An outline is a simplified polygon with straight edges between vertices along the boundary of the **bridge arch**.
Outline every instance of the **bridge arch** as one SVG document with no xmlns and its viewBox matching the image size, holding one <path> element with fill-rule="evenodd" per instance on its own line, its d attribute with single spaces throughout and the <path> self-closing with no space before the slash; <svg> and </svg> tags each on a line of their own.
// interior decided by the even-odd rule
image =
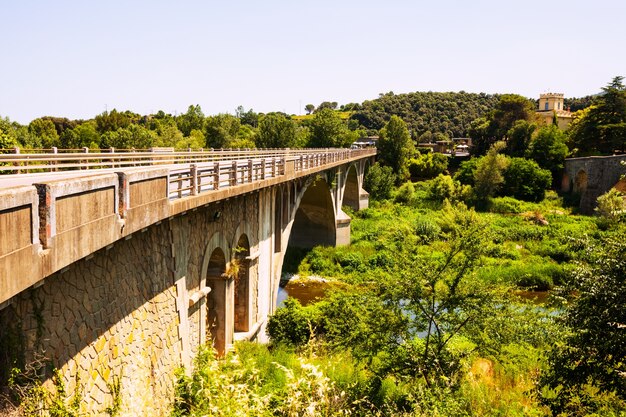
<svg viewBox="0 0 626 417">
<path fill-rule="evenodd" d="M 310 248 L 319 245 L 336 245 L 336 217 L 330 187 L 320 175 L 308 181 L 301 191 L 301 196 L 297 199 L 294 211 L 292 224 L 288 234 L 288 245 L 293 247 Z"/>
<path fill-rule="evenodd" d="M 574 184 L 573 191 L 576 193 L 582 193 L 586 191 L 588 184 L 588 176 L 587 172 L 583 169 L 582 169 L 577 172 L 577 173 L 574 179 Z"/>
<path fill-rule="evenodd" d="M 205 251 L 202 269 L 202 280 L 210 289 L 206 311 L 201 316 L 206 317 L 206 323 L 201 324 L 205 334 L 209 334 L 218 354 L 223 355 L 229 345 L 232 344 L 233 336 L 232 332 L 234 315 L 232 311 L 232 302 L 228 302 L 233 299 L 233 279 L 227 273 L 227 260 L 224 248 L 228 248 L 228 243 L 222 233 L 216 232 L 211 237 Z M 206 339 L 202 336 L 201 340 Z"/>
<path fill-rule="evenodd" d="M 231 258 L 231 269 L 233 270 L 234 284 L 234 332 L 246 332 L 250 330 L 250 315 L 254 298 L 252 288 L 257 286 L 251 281 L 250 266 L 250 243 L 247 233 L 238 233 L 234 236 L 239 236 L 236 243 L 233 247 L 233 255 Z"/>
</svg>

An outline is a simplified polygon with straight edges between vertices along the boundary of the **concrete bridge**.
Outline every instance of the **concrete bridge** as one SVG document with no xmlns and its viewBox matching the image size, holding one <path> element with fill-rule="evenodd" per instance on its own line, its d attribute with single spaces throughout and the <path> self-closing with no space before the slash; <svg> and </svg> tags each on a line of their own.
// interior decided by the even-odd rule
<svg viewBox="0 0 626 417">
<path fill-rule="evenodd" d="M 596 205 L 597 198 L 608 191 L 612 188 L 617 188 L 618 190 L 626 193 L 626 180 L 620 178 L 626 174 L 626 155 L 618 155 L 616 156 L 599 156 L 575 158 L 566 159 L 564 173 L 561 187 L 564 192 L 572 192 L 580 195 L 580 209 L 582 213 L 591 214 Z"/>
<path fill-rule="evenodd" d="M 211 341 L 219 353 L 224 353 L 236 339 L 263 339 L 266 319 L 274 310 L 285 250 L 288 246 L 343 245 L 350 243 L 350 219 L 342 210 L 342 205 L 358 210 L 368 206 L 368 195 L 362 187 L 364 173 L 374 157 L 375 150 L 341 150 L 263 151 L 243 153 L 171 153 L 162 157 L 114 154 L 62 154 L 58 157 L 0 155 L 0 165 L 13 172 L 47 171 L 0 177 L 0 382 L 5 382 L 10 366 L 30 364 L 43 358 L 59 370 L 69 392 L 83 396 L 84 413 L 101 416 L 114 400 L 113 383 L 120 380 L 122 415 L 165 415 L 173 398 L 174 370 L 183 365 L 188 368 L 197 347 Z M 80 170 L 99 166 L 100 170 Z"/>
</svg>

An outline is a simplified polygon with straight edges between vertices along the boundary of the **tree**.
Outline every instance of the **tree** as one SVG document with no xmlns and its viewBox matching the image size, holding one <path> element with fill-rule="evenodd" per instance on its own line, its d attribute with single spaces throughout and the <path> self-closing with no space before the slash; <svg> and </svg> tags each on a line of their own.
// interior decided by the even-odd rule
<svg viewBox="0 0 626 417">
<path fill-rule="evenodd" d="M 508 165 L 508 159 L 499 153 L 506 145 L 502 142 L 496 142 L 491 147 L 485 156 L 478 161 L 474 175 L 474 192 L 480 204 L 486 203 L 489 198 L 494 196 L 504 181 L 503 174 Z"/>
<path fill-rule="evenodd" d="M 392 116 L 388 123 L 380 132 L 380 137 L 378 142 L 379 158 L 383 164 L 391 167 L 395 175 L 396 175 L 400 181 L 408 177 L 408 169 L 407 164 L 409 159 L 415 151 L 405 122 L 397 116 Z"/>
<path fill-rule="evenodd" d="M 121 113 L 114 109 L 110 112 L 106 111 L 99 115 L 95 117 L 97 131 L 101 134 L 112 131 L 115 131 L 119 129 L 128 127 L 131 123 L 131 119 L 127 113 Z"/>
<path fill-rule="evenodd" d="M 59 136 L 53 122 L 50 120 L 39 118 L 32 121 L 29 125 L 28 129 L 31 134 L 36 137 L 43 148 L 47 149 L 60 146 Z"/>
<path fill-rule="evenodd" d="M 626 410 L 626 362 L 624 354 L 626 348 L 626 245 L 624 239 L 617 236 L 605 239 L 600 245 L 589 247 L 589 242 L 585 242 L 585 263 L 580 266 L 559 293 L 567 300 L 564 313 L 558 320 L 568 330 L 564 342 L 555 344 L 548 357 L 549 366 L 539 381 L 540 399 L 552 409 L 554 415 L 586 415 L 592 412 L 596 415 L 606 415 L 609 410 L 614 411 L 616 415 Z"/>
<path fill-rule="evenodd" d="M 578 155 L 601 154 L 611 154 L 616 151 L 626 152 L 626 89 L 622 83 L 623 77 L 617 76 L 603 89 L 603 93 L 597 100 L 597 104 L 586 108 L 576 114 L 573 122 L 570 127 L 570 140 L 576 149 Z"/>
<path fill-rule="evenodd" d="M 517 120 L 507 134 L 506 149 L 505 151 L 507 155 L 514 157 L 523 157 L 525 154 L 531 141 L 533 134 L 537 128 L 537 125 L 526 120 Z"/>
<path fill-rule="evenodd" d="M 473 140 L 473 145 L 472 152 L 476 155 L 482 155 L 496 142 L 505 139 L 508 133 L 517 121 L 521 120 L 532 121 L 535 117 L 535 104 L 528 99 L 522 96 L 514 94 L 506 94 L 501 96 L 496 108 L 485 117 L 475 120 L 470 127 L 469 133 Z"/>
<path fill-rule="evenodd" d="M 100 148 L 100 135 L 97 130 L 95 121 L 91 121 L 80 124 L 72 129 L 68 129 L 64 131 L 60 138 L 61 144 L 62 147 L 68 149 L 80 149 L 84 147 L 93 148 Z"/>
<path fill-rule="evenodd" d="M 259 119 L 259 115 L 251 109 L 245 111 L 244 107 L 240 105 L 236 111 L 236 117 L 239 118 L 241 124 L 250 126 L 254 128 L 258 126 Z"/>
<path fill-rule="evenodd" d="M 155 145 L 157 138 L 156 133 L 136 124 L 132 124 L 125 128 L 121 128 L 115 131 L 109 131 L 102 135 L 102 146 L 105 148 L 113 147 L 117 149 L 147 149 Z"/>
<path fill-rule="evenodd" d="M 567 138 L 565 133 L 556 126 L 552 125 L 542 127 L 532 138 L 525 153 L 525 156 L 535 161 L 542 168 L 547 169 L 552 173 L 552 177 L 556 180 L 560 174 L 564 166 L 565 159 L 569 151 L 566 142 Z"/>
<path fill-rule="evenodd" d="M 240 127 L 240 120 L 234 116 L 227 114 L 220 114 L 215 116 L 209 116 L 206 120 L 205 135 L 207 148 L 229 148 L 237 139 Z"/>
<path fill-rule="evenodd" d="M 511 196 L 519 200 L 527 201 L 538 202 L 544 199 L 546 190 L 550 187 L 552 180 L 552 176 L 549 170 L 543 169 L 534 161 L 522 158 L 510 158 L 507 167 L 503 173 L 503 182 L 498 194 L 505 196 Z"/>
<path fill-rule="evenodd" d="M 15 134 L 15 130 L 11 124 L 8 118 L 4 118 L 0 117 L 0 149 L 8 149 L 16 147 L 18 145 L 17 138 Z"/>
<path fill-rule="evenodd" d="M 295 142 L 296 136 L 296 127 L 294 121 L 278 113 L 269 113 L 262 117 L 259 123 L 259 128 L 255 140 L 257 148 L 285 148 L 292 147 Z"/>
<path fill-rule="evenodd" d="M 319 107 L 311 120 L 309 125 L 311 134 L 309 146 L 316 148 L 343 147 L 348 146 L 351 142 L 345 143 L 352 138 L 347 136 L 348 130 L 345 124 L 336 112 L 328 108 L 319 109 Z"/>
<path fill-rule="evenodd" d="M 312 104 L 308 104 L 306 105 L 305 106 L 305 111 L 309 114 L 313 113 L 314 109 L 315 111 L 315 106 Z"/>
<path fill-rule="evenodd" d="M 192 130 L 196 129 L 199 130 L 203 130 L 205 125 L 205 117 L 201 109 L 200 105 L 189 105 L 187 112 L 177 117 L 177 124 L 179 129 L 183 134 L 185 136 L 189 136 Z"/>
<path fill-rule="evenodd" d="M 382 166 L 378 163 L 375 163 L 368 171 L 364 179 L 364 188 L 370 195 L 372 199 L 377 200 L 388 199 L 390 196 L 396 179 L 391 168 L 387 166 Z"/>
</svg>

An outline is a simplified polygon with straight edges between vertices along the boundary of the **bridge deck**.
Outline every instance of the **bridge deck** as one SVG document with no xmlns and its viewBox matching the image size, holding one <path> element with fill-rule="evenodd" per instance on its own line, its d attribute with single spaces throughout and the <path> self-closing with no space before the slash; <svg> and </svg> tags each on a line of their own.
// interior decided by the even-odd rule
<svg viewBox="0 0 626 417">
<path fill-rule="evenodd" d="M 276 150 L 252 152 L 229 151 L 194 153 L 171 153 L 164 157 L 151 153 L 131 155 L 125 154 L 108 155 L 106 161 L 101 154 L 29 154 L 25 160 L 15 155 L 0 155 L 1 172 L 45 171 L 0 176 L 0 304 L 49 275 L 92 253 L 157 222 L 207 204 L 317 173 L 333 167 L 374 156 L 375 150 L 324 149 L 320 150 Z"/>
</svg>

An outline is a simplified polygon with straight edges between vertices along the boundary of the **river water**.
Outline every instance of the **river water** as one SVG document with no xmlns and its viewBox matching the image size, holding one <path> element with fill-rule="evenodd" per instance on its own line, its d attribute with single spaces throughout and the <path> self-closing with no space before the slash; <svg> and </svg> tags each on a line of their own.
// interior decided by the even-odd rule
<svg viewBox="0 0 626 417">
<path fill-rule="evenodd" d="M 281 284 L 279 288 L 277 299 L 277 304 L 279 308 L 288 297 L 292 297 L 296 299 L 303 305 L 307 305 L 320 300 L 325 296 L 327 290 L 334 285 L 323 279 L 316 277 L 311 280 L 301 280 L 297 279 L 289 279 L 286 285 Z M 549 291 L 524 291 L 520 290 L 515 292 L 516 295 L 535 305 L 545 305 L 548 301 L 549 295 Z"/>
</svg>

